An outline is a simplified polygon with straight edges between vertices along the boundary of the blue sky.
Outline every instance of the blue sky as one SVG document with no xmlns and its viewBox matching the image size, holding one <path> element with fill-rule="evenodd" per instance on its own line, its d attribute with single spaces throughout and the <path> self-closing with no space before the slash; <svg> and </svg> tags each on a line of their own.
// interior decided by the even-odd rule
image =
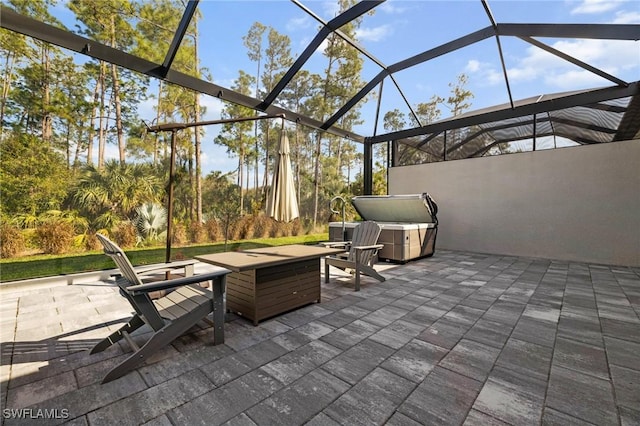
<svg viewBox="0 0 640 426">
<path fill-rule="evenodd" d="M 489 21 L 480 1 L 412 1 L 390 0 L 377 7 L 373 15 L 365 16 L 358 32 L 358 40 L 368 51 L 385 64 L 389 65 L 490 25 Z M 199 7 L 203 15 L 201 40 L 203 63 L 212 72 L 214 83 L 229 87 L 238 74 L 239 68 L 254 74 L 256 65 L 249 60 L 241 40 L 256 19 L 291 37 L 293 56 L 300 54 L 318 31 L 318 23 L 292 3 L 285 1 L 219 1 L 204 0 Z M 464 73 L 469 77 L 468 87 L 474 94 L 471 110 L 509 102 L 495 39 L 489 39 L 469 47 L 395 74 L 396 79 L 411 104 L 428 101 L 434 93 L 446 97 L 449 92 L 448 83 L 455 81 L 457 75 Z M 520 99 L 541 94 L 612 85 L 609 81 L 555 57 L 521 40 L 501 38 L 513 99 Z M 587 0 L 581 1 L 490 1 L 489 5 L 497 23 L 613 23 L 640 24 L 640 1 Z M 545 43 L 627 81 L 640 80 L 640 44 L 636 42 L 617 42 L 594 40 L 562 40 L 540 39 Z M 408 112 L 394 85 L 386 79 L 382 99 L 381 114 L 395 108 Z M 304 1 L 306 6 L 328 22 L 337 12 L 336 3 L 331 1 Z M 356 130 L 366 136 L 374 133 L 376 100 L 371 100 L 363 108 L 365 123 Z M 234 168 L 236 162 L 223 156 L 224 150 L 207 144 L 207 162 L 217 159 L 210 166 Z M 303 69 L 321 74 L 327 63 L 317 51 Z M 381 70 L 378 66 L 366 59 L 363 80 L 369 80 Z M 211 98 L 209 117 L 214 120 L 219 111 Z M 449 116 L 448 110 L 442 107 L 443 117 Z M 208 24 L 212 15 L 215 25 Z M 380 123 L 377 133 L 384 132 Z"/>
<path fill-rule="evenodd" d="M 199 41 L 202 65 L 208 68 L 216 84 L 230 88 L 241 69 L 253 75 L 257 65 L 248 59 L 242 40 L 254 21 L 258 21 L 290 37 L 292 56 L 300 54 L 318 31 L 318 23 L 290 1 L 200 0 L 199 11 L 202 16 Z M 374 15 L 365 15 L 357 35 L 359 41 L 368 51 L 385 64 L 389 65 L 490 25 L 489 21 L 480 1 L 389 0 L 376 8 Z M 411 105 L 427 101 L 435 94 L 445 97 L 449 94 L 448 83 L 455 81 L 457 75 L 464 73 L 470 78 L 467 88 L 474 93 L 471 110 L 509 102 L 495 39 L 491 38 L 395 74 L 396 79 Z M 501 41 L 511 89 L 514 100 L 550 93 L 612 85 L 609 81 L 551 55 L 519 39 L 502 37 Z M 586 0 L 511 1 L 489 0 L 489 5 L 497 23 L 597 23 L 640 24 L 640 1 Z M 539 39 L 543 42 L 626 81 L 640 80 L 640 43 L 597 40 L 574 40 Z M 228 156 L 225 149 L 214 145 L 213 140 L 218 131 L 217 126 L 209 126 L 203 145 L 204 171 L 236 169 L 237 160 Z M 385 79 L 380 115 L 395 108 L 408 112 L 392 82 Z M 306 1 L 302 4 L 328 22 L 337 12 L 336 1 Z M 376 100 L 370 100 L 362 109 L 364 123 L 355 130 L 365 136 L 374 134 Z M 204 120 L 219 119 L 223 104 L 216 99 L 205 96 L 203 100 L 208 110 Z M 311 72 L 322 74 L 327 62 L 318 50 L 303 68 Z M 381 70 L 378 66 L 366 59 L 362 77 L 366 82 Z M 154 115 L 149 103 L 140 107 L 140 118 L 149 122 Z M 443 118 L 450 114 L 442 107 Z M 384 133 L 380 123 L 376 133 Z"/>
</svg>

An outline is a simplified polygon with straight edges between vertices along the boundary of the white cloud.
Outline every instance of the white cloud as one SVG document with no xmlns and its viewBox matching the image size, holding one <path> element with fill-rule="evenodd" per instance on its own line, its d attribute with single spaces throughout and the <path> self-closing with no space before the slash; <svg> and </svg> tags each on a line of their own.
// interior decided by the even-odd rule
<svg viewBox="0 0 640 426">
<path fill-rule="evenodd" d="M 548 85 L 563 90 L 568 90 L 586 87 L 592 87 L 605 85 L 604 80 L 595 74 L 585 70 L 577 69 L 556 73 L 555 72 L 544 74 L 544 82 Z"/>
<path fill-rule="evenodd" d="M 326 20 L 330 20 L 332 19 L 338 15 L 340 11 L 340 7 L 339 3 L 335 0 L 328 0 L 330 1 L 325 1 L 323 4 L 323 10 L 326 18 L 329 18 Z"/>
<path fill-rule="evenodd" d="M 210 96 L 205 95 L 200 97 L 200 104 L 205 107 L 206 107 L 206 111 L 203 115 L 203 119 L 208 120 L 213 120 L 220 119 L 221 115 L 221 112 L 224 107 L 224 103 L 218 99 Z"/>
<path fill-rule="evenodd" d="M 535 79 L 544 73 L 541 68 L 528 66 L 521 67 L 507 68 L 507 74 L 510 81 L 515 82 L 529 82 Z"/>
<path fill-rule="evenodd" d="M 474 80 L 478 82 L 477 84 L 480 85 L 492 86 L 503 82 L 504 78 L 501 70 L 497 70 L 490 64 L 474 59 L 470 59 L 464 69 L 465 73 L 475 76 Z"/>
<path fill-rule="evenodd" d="M 423 84 L 419 82 L 415 84 L 415 86 L 418 91 L 421 92 L 428 92 L 426 93 L 433 92 L 433 90 L 434 90 L 432 86 L 427 84 Z"/>
<path fill-rule="evenodd" d="M 509 81 L 512 85 L 525 84 L 539 84 L 541 91 L 560 91 L 610 85 L 609 81 L 593 73 L 534 46 L 530 46 L 523 50 L 523 57 L 508 60 L 511 65 L 507 70 Z M 549 45 L 554 48 L 614 76 L 628 81 L 635 80 L 640 73 L 640 42 L 612 40 L 574 40 L 568 41 L 562 40 Z M 502 70 L 499 66 L 476 59 L 470 59 L 463 70 L 473 78 L 476 85 L 491 86 L 505 83 Z"/>
<path fill-rule="evenodd" d="M 546 84 L 562 90 L 569 90 L 581 87 L 606 84 L 605 80 L 594 74 L 541 49 L 531 46 L 526 51 L 526 56 L 517 62 L 516 66 L 508 69 L 508 75 L 511 82 L 529 82 L 541 77 Z M 621 73 L 629 72 L 635 69 L 640 71 L 640 43 L 629 41 L 607 40 L 574 40 L 570 41 L 558 41 L 550 46 L 601 70 L 624 79 Z"/>
<path fill-rule="evenodd" d="M 624 70 L 636 68 L 640 68 L 640 42 L 617 40 L 578 40 L 570 42 L 559 42 L 553 45 L 555 48 L 599 68 L 604 69 L 614 73 L 619 70 Z"/>
<path fill-rule="evenodd" d="M 230 88 L 235 85 L 236 81 L 238 77 L 238 71 L 233 71 L 229 70 L 228 73 L 231 74 L 235 74 L 235 76 L 234 77 L 224 78 L 214 79 L 212 82 L 224 88 Z"/>
<path fill-rule="evenodd" d="M 380 10 L 388 14 L 399 14 L 403 13 L 407 10 L 407 6 L 399 6 L 399 3 L 396 1 L 389 0 L 377 7 L 376 10 Z"/>
<path fill-rule="evenodd" d="M 393 33 L 393 29 L 389 24 L 383 25 L 371 28 L 360 28 L 356 30 L 356 39 L 363 41 L 372 41 L 376 42 L 381 40 L 385 38 Z"/>
<path fill-rule="evenodd" d="M 311 20 L 309 16 L 301 16 L 303 17 L 289 19 L 286 24 L 286 29 L 289 31 L 296 31 L 296 30 L 309 28 L 312 24 Z"/>
<path fill-rule="evenodd" d="M 149 125 L 151 125 L 151 121 L 155 119 L 156 115 L 155 108 L 157 104 L 157 99 L 153 98 L 149 98 L 141 102 L 137 106 L 137 114 L 140 119 L 144 121 Z M 156 87 L 152 89 L 151 88 L 150 92 L 157 94 L 157 87 Z"/>
<path fill-rule="evenodd" d="M 474 59 L 470 60 L 469 60 L 465 68 L 465 71 L 469 73 L 473 73 L 477 72 L 480 68 L 480 62 L 477 60 L 472 60 Z"/>
<path fill-rule="evenodd" d="M 313 39 L 312 37 L 302 37 L 301 39 L 300 37 L 298 44 L 300 48 L 301 51 L 307 48 Z M 328 44 L 328 42 L 326 38 L 320 43 L 319 47 L 314 51 L 318 52 L 322 52 L 327 48 Z"/>
<path fill-rule="evenodd" d="M 611 0 L 584 0 L 583 2 L 573 9 L 571 10 L 571 14 L 597 14 L 612 10 L 618 7 L 621 3 Z"/>
<path fill-rule="evenodd" d="M 104 161 L 113 160 L 119 160 L 119 150 L 117 145 L 109 143 L 106 143 L 104 151 Z M 97 142 L 94 143 L 93 157 L 93 161 L 97 166 L 98 160 L 98 146 Z"/>
<path fill-rule="evenodd" d="M 491 85 L 496 85 L 502 83 L 504 83 L 504 75 L 502 70 L 498 71 L 490 68 L 486 70 L 485 76 L 485 80 L 488 85 L 493 86 Z"/>
<path fill-rule="evenodd" d="M 615 24 L 640 24 L 640 12 L 635 11 L 629 12 L 631 11 L 618 11 L 612 23 Z"/>
<path fill-rule="evenodd" d="M 519 76 L 526 77 L 533 77 L 543 73 L 547 70 L 554 68 L 565 66 L 567 62 L 555 55 L 534 46 L 530 46 L 525 49 L 526 55 L 521 60 L 517 61 L 518 65 L 508 70 L 518 73 Z M 558 47 L 552 44 L 552 47 L 556 48 Z"/>
<path fill-rule="evenodd" d="M 328 40 L 325 38 L 320 44 L 316 50 L 316 52 L 323 52 L 327 49 L 328 45 Z"/>
<path fill-rule="evenodd" d="M 217 170 L 228 172 L 236 169 L 238 165 L 238 159 L 230 156 L 226 151 L 226 148 L 213 143 L 212 139 L 206 138 L 203 142 L 202 147 L 201 160 L 202 170 L 205 175 L 212 171 Z"/>
</svg>

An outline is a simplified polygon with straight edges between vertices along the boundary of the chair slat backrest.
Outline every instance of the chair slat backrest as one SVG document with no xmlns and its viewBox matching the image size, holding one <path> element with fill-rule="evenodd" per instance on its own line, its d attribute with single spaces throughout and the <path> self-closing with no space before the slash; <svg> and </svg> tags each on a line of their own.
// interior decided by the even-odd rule
<svg viewBox="0 0 640 426">
<path fill-rule="evenodd" d="M 142 280 L 138 277 L 134 270 L 133 266 L 122 249 L 104 235 L 96 234 L 97 237 L 103 245 L 105 254 L 113 259 L 123 277 L 116 280 L 117 285 L 121 288 L 120 294 L 127 299 L 140 317 L 156 331 L 164 326 L 164 321 L 160 314 L 155 307 L 151 299 L 147 293 L 136 295 L 132 295 L 123 290 L 130 286 L 143 284 Z"/>
<path fill-rule="evenodd" d="M 373 221 L 364 221 L 355 227 L 352 238 L 352 246 L 367 246 L 376 244 L 382 229 L 379 224 Z M 372 250 L 367 250 L 362 253 L 360 261 L 361 264 L 369 264 L 376 252 Z M 356 251 L 352 248 L 349 253 L 348 260 L 352 261 L 356 261 Z"/>
<path fill-rule="evenodd" d="M 96 234 L 97 237 L 103 245 L 105 254 L 113 259 L 120 271 L 122 275 L 128 282 L 125 287 L 132 285 L 140 285 L 142 282 L 135 272 L 133 266 L 122 249 L 104 235 Z"/>
</svg>

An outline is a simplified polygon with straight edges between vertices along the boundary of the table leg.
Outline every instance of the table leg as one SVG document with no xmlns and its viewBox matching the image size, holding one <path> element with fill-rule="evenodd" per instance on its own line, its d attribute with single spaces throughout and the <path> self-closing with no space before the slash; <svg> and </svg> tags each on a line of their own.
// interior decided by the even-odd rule
<svg viewBox="0 0 640 426">
<path fill-rule="evenodd" d="M 225 312 L 223 304 L 223 296 L 225 291 L 226 279 L 226 275 L 213 280 L 213 310 L 214 332 L 214 345 L 223 344 L 224 342 L 224 326 Z"/>
</svg>

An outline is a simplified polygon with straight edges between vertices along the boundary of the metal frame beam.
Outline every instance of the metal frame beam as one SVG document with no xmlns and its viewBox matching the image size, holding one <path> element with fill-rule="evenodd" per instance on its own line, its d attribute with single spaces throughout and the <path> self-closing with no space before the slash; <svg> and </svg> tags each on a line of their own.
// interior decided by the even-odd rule
<svg viewBox="0 0 640 426">
<path fill-rule="evenodd" d="M 321 128 L 322 122 L 289 110 L 275 106 L 262 107 L 262 101 L 215 84 L 171 69 L 164 76 L 162 65 L 141 58 L 72 33 L 68 31 L 19 14 L 4 5 L 0 5 L 0 27 L 8 30 L 26 35 L 96 59 L 108 62 L 139 73 L 166 81 L 170 83 L 259 111 L 271 115 L 284 114 L 286 119 L 313 128 L 325 131 L 332 134 L 359 142 L 364 142 L 364 136 L 334 126 L 326 129 Z"/>
<path fill-rule="evenodd" d="M 446 150 L 448 154 L 460 148 L 474 139 L 483 134 L 490 133 L 497 130 L 502 130 L 524 126 L 533 125 L 537 123 L 559 123 L 579 128 L 591 130 L 598 132 L 610 134 L 616 134 L 616 129 L 605 127 L 565 118 L 557 117 L 553 117 L 547 114 L 547 117 L 538 117 L 524 121 L 504 124 L 491 127 L 483 127 L 479 130 L 453 146 Z M 421 149 L 429 140 L 425 139 L 415 146 L 416 149 Z M 535 137 L 535 131 L 534 133 L 531 137 Z M 528 136 L 524 138 L 525 140 Z"/>
<path fill-rule="evenodd" d="M 322 125 L 322 128 L 328 128 L 333 125 L 371 91 L 383 78 L 394 73 L 435 58 L 491 37 L 495 35 L 493 27 L 487 27 L 483 29 L 457 39 L 421 53 L 405 60 L 395 63 L 379 73 L 371 80 L 355 95 L 349 100 L 331 117 Z"/>
<path fill-rule="evenodd" d="M 505 23 L 497 25 L 498 34 L 506 36 L 528 37 L 569 38 L 596 39 L 629 40 L 635 41 L 640 39 L 640 26 L 631 24 L 522 24 Z"/>
<path fill-rule="evenodd" d="M 640 131 L 640 95 L 635 95 L 631 100 L 627 107 L 627 109 L 621 120 L 616 134 L 613 141 L 632 140 Z"/>
<path fill-rule="evenodd" d="M 303 125 L 356 141 L 365 143 L 365 151 L 372 148 L 374 143 L 433 133 L 477 124 L 556 110 L 574 106 L 593 106 L 599 102 L 634 95 L 634 106 L 640 101 L 640 82 L 627 83 L 538 41 L 532 37 L 640 40 L 640 25 L 598 24 L 496 24 L 488 10 L 492 25 L 411 57 L 387 67 L 356 43 L 341 32 L 339 28 L 381 4 L 384 0 L 363 1 L 326 23 L 310 13 L 324 25 L 312 42 L 264 100 L 257 99 L 171 69 L 172 62 L 197 8 L 199 0 L 189 0 L 176 33 L 162 64 L 157 64 L 56 27 L 19 14 L 4 5 L 0 5 L 0 27 L 19 33 L 155 78 L 272 115 L 284 114 L 287 119 Z M 392 74 L 491 37 L 514 36 L 614 82 L 619 86 L 588 91 L 535 103 L 481 113 L 469 114 L 420 127 L 366 138 L 362 136 L 335 126 L 336 122 L 388 76 L 398 85 Z M 322 42 L 332 31 L 381 67 L 382 71 L 377 75 L 324 123 L 309 117 L 273 105 L 273 102 Z M 625 115 L 616 139 L 638 131 L 637 114 L 632 107 Z"/>
<path fill-rule="evenodd" d="M 365 143 L 363 149 L 363 195 L 373 195 L 373 148 L 371 144 Z"/>
<path fill-rule="evenodd" d="M 162 72 L 165 76 L 172 64 L 193 16 L 194 16 L 199 0 L 189 0 L 188 4 L 186 5 L 184 13 L 174 35 L 172 42 L 165 56 L 165 59 L 162 65 L 161 74 Z"/>
<path fill-rule="evenodd" d="M 361 44 L 347 36 L 344 32 L 337 28 L 334 32 L 347 43 L 360 52 L 377 65 L 383 70 L 383 72 L 387 70 L 387 65 L 365 49 Z M 390 77 L 395 86 L 415 120 L 419 123 L 419 120 L 417 116 L 402 90 L 392 74 L 388 73 L 386 75 Z M 329 24 L 312 11 L 302 4 L 297 0 L 290 0 L 295 4 L 325 27 Z M 380 80 L 381 83 L 383 80 Z"/>
<path fill-rule="evenodd" d="M 539 137 L 555 136 L 559 136 L 573 141 L 581 145 L 591 145 L 600 143 L 600 142 L 583 138 L 572 138 L 567 134 L 563 132 L 558 132 L 554 131 L 542 133 L 537 135 Z M 465 158 L 472 158 L 480 156 L 484 156 L 486 152 L 493 147 L 500 144 L 505 143 L 509 143 L 527 139 L 528 138 L 519 138 L 521 139 L 498 140 L 495 141 L 490 144 L 489 145 L 479 149 Z M 536 152 L 536 149 L 532 150 Z"/>
<path fill-rule="evenodd" d="M 509 82 L 508 75 L 505 63 L 500 37 L 497 30 L 497 24 L 486 0 L 480 0 L 495 32 L 495 36 L 504 79 L 511 107 L 513 108 L 514 104 L 511 90 Z"/>
<path fill-rule="evenodd" d="M 628 83 L 622 80 L 588 64 L 543 43 L 530 37 L 521 36 L 519 38 L 539 48 L 544 50 L 569 62 L 591 72 L 616 84 L 627 87 Z"/>
<path fill-rule="evenodd" d="M 321 126 L 327 128 L 335 123 L 371 91 L 386 76 L 392 77 L 394 73 L 419 64 L 483 40 L 493 36 L 499 41 L 499 36 L 514 36 L 520 38 L 568 61 L 595 73 L 618 84 L 626 85 L 627 83 L 589 65 L 568 56 L 531 38 L 532 37 L 571 38 L 628 40 L 640 40 L 640 25 L 600 24 L 500 24 L 496 23 L 487 9 L 492 25 L 399 62 L 388 67 L 378 74 L 353 97 L 348 101 Z M 503 59 L 501 55 L 506 84 L 509 86 Z M 510 101 L 513 108 L 513 101 L 508 87 Z"/>
<path fill-rule="evenodd" d="M 640 81 L 635 81 L 625 87 L 617 86 L 591 90 L 565 96 L 522 105 L 512 108 L 508 107 L 498 110 L 454 117 L 424 126 L 365 138 L 366 143 L 377 143 L 440 132 L 485 123 L 568 108 L 636 95 L 640 94 Z"/>
<path fill-rule="evenodd" d="M 265 109 L 271 105 L 288 84 L 321 44 L 331 33 L 374 8 L 386 0 L 371 0 L 358 3 L 333 19 L 326 24 L 314 38 L 310 44 L 309 44 L 290 68 L 266 97 L 260 107 Z"/>
<path fill-rule="evenodd" d="M 446 158 L 442 158 L 445 156 L 446 152 L 444 149 L 446 141 L 443 138 L 443 152 L 438 152 L 433 149 L 431 144 L 423 149 L 419 149 L 414 147 L 410 145 L 405 146 L 409 148 L 416 151 L 420 151 L 435 158 L 440 159 L 436 162 L 446 161 Z M 398 153 L 397 156 L 398 156 L 395 166 L 402 162 L 406 156 L 410 155 L 411 151 L 406 148 L 400 152 L 399 144 L 395 143 L 392 143 L 394 150 Z"/>
<path fill-rule="evenodd" d="M 377 65 L 382 68 L 386 68 L 386 65 L 372 54 L 369 52 L 360 44 L 346 35 L 343 31 L 339 29 L 335 29 L 334 32 L 346 42 L 353 47 L 362 53 L 366 56 Z M 291 0 L 293 3 L 313 18 L 324 27 L 330 27 L 330 23 L 324 20 L 307 7 L 303 5 L 300 1 L 296 0 Z"/>
</svg>

